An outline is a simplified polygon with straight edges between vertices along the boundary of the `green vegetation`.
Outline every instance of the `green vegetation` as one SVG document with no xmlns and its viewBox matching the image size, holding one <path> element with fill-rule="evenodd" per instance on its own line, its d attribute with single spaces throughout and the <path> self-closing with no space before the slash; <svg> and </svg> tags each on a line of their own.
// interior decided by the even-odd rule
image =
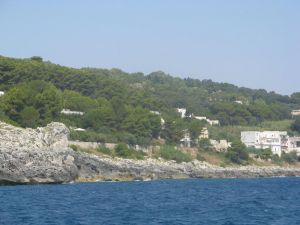
<svg viewBox="0 0 300 225">
<path fill-rule="evenodd" d="M 296 163 L 296 162 L 300 161 L 300 158 L 298 157 L 296 152 L 291 152 L 289 153 L 283 153 L 281 157 L 282 160 L 290 164 Z"/>
<path fill-rule="evenodd" d="M 96 149 L 96 150 L 101 153 L 104 154 L 113 156 L 111 155 L 113 155 L 113 151 L 110 150 L 110 149 L 103 146 L 99 147 Z"/>
<path fill-rule="evenodd" d="M 188 162 L 192 160 L 192 157 L 188 154 L 181 151 L 177 149 L 173 146 L 167 145 L 162 145 L 159 151 L 158 156 L 167 160 L 173 160 L 177 162 L 178 163 L 184 162 Z"/>
<path fill-rule="evenodd" d="M 297 132 L 300 133 L 300 116 L 297 116 L 295 120 L 291 126 L 291 128 L 292 130 Z"/>
<path fill-rule="evenodd" d="M 52 121 L 57 119 L 62 108 L 62 93 L 53 85 L 49 83 L 42 81 L 31 81 L 31 82 L 18 85 L 8 91 L 5 95 L 1 97 L 0 102 L 0 108 L 2 111 L 8 118 L 25 127 L 35 127 L 39 125 L 44 125 Z"/>
<path fill-rule="evenodd" d="M 124 158 L 137 159 L 144 159 L 145 155 L 146 154 L 141 151 L 137 151 L 130 148 L 125 144 L 123 143 L 119 144 L 118 144 L 115 149 L 115 156 Z"/>
<path fill-rule="evenodd" d="M 80 146 L 74 145 L 73 144 L 68 146 L 71 148 L 75 151 L 79 151 L 80 150 L 79 147 Z"/>
<path fill-rule="evenodd" d="M 209 150 L 202 150 L 200 149 L 197 154 L 196 159 L 200 161 L 205 161 L 211 164 L 220 166 L 224 167 L 234 164 L 226 157 L 226 153 L 224 152 L 220 152 Z"/>
<path fill-rule="evenodd" d="M 75 151 L 79 151 L 93 154 L 98 155 L 106 155 L 114 157 L 126 158 L 131 159 L 136 159 L 140 160 L 144 159 L 146 155 L 145 153 L 141 151 L 137 151 L 128 147 L 127 144 L 121 143 L 116 146 L 115 149 L 110 149 L 106 147 L 102 146 L 97 147 L 99 148 L 83 148 L 79 146 L 75 145 L 70 145 L 69 147 L 73 149 Z"/>
<path fill-rule="evenodd" d="M 238 164 L 247 164 L 247 162 L 249 159 L 249 155 L 247 151 L 246 152 L 246 147 L 243 143 L 239 141 L 234 141 L 231 146 L 228 150 L 226 154 L 226 157 L 232 162 Z"/>
<path fill-rule="evenodd" d="M 165 112 L 169 112 L 176 107 L 184 107 L 188 109 L 188 112 L 198 115 L 205 115 L 213 119 L 219 119 L 223 125 L 239 125 L 256 124 L 266 120 L 280 120 L 290 118 L 290 109 L 299 107 L 300 103 L 299 93 L 292 94 L 291 97 L 281 95 L 263 90 L 254 90 L 246 88 L 239 88 L 233 85 L 224 83 L 215 83 L 210 80 L 184 79 L 175 78 L 160 71 L 152 73 L 146 76 L 141 73 L 137 73 L 129 74 L 117 69 L 110 70 L 89 68 L 75 69 L 61 66 L 47 62 L 43 62 L 40 57 L 36 56 L 29 59 L 15 59 L 4 57 L 0 57 L 0 89 L 7 90 L 18 84 L 35 80 L 43 80 L 51 83 L 62 91 L 67 90 L 72 91 L 71 96 L 76 96 L 76 93 L 89 97 L 93 99 L 103 98 L 109 101 L 114 97 L 119 98 L 126 105 L 139 105 L 143 108 Z M 70 102 L 65 105 L 77 110 L 84 107 L 73 99 L 68 98 Z M 244 104 L 239 104 L 234 101 L 240 100 Z M 118 115 L 123 115 L 121 111 Z"/>
<path fill-rule="evenodd" d="M 198 144 L 200 149 L 202 150 L 206 150 L 207 151 L 212 149 L 211 143 L 210 143 L 209 139 L 203 138 L 205 139 L 200 139 Z"/>
<path fill-rule="evenodd" d="M 232 142 L 239 140 L 241 130 L 286 130 L 292 133 L 299 132 L 300 119 L 292 120 L 290 113 L 292 109 L 300 108 L 300 93 L 295 93 L 290 96 L 285 96 L 263 90 L 254 90 L 246 88 L 242 88 L 226 83 L 217 83 L 210 80 L 184 79 L 173 77 L 160 71 L 154 72 L 148 75 L 141 73 L 127 73 L 117 69 L 112 70 L 89 68 L 74 69 L 43 61 L 42 57 L 34 56 L 28 59 L 16 59 L 0 56 L 0 90 L 6 93 L 0 97 L 0 120 L 24 127 L 32 127 L 43 126 L 52 121 L 64 122 L 67 126 L 83 128 L 87 131 L 82 132 L 72 130 L 70 137 L 77 140 L 102 142 L 125 143 L 131 146 L 136 144 L 143 145 L 148 145 L 156 142 L 159 137 L 165 140 L 169 147 L 162 147 L 162 156 L 172 160 L 171 153 L 176 155 L 176 161 L 188 161 L 185 154 L 169 146 L 178 144 L 187 131 L 192 139 L 192 145 L 209 152 L 210 146 L 208 140 L 201 140 L 198 144 L 197 140 L 202 128 L 208 126 L 212 140 L 226 139 Z M 181 118 L 174 108 L 187 108 L 187 115 L 205 116 L 211 119 L 219 119 L 221 126 L 210 127 L 205 122 L 190 118 Z M 236 163 L 242 163 L 247 160 L 243 150 L 233 149 L 227 154 L 227 158 Z M 123 147 L 113 152 L 121 156 L 137 158 L 137 154 Z M 60 113 L 62 109 L 69 109 L 84 112 L 84 115 L 65 115 Z M 268 157 L 266 152 L 258 157 Z M 161 117 L 165 123 L 161 125 Z M 108 154 L 108 150 L 102 151 Z"/>
<path fill-rule="evenodd" d="M 268 149 L 261 149 L 251 148 L 247 148 L 246 151 L 250 154 L 255 154 L 255 158 L 259 158 L 264 160 L 268 160 L 273 158 L 273 155 L 271 149 L 267 148 Z"/>
<path fill-rule="evenodd" d="M 196 159 L 199 161 L 206 161 L 205 157 L 201 154 L 199 153 L 197 153 Z"/>
</svg>

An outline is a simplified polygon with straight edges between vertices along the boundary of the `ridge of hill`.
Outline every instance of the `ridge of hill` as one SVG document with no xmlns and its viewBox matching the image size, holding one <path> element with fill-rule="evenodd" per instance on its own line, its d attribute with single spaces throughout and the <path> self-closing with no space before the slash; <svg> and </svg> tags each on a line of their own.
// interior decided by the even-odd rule
<svg viewBox="0 0 300 225">
<path fill-rule="evenodd" d="M 0 90 L 6 93 L 0 98 L 0 119 L 24 127 L 34 127 L 45 125 L 51 121 L 63 122 L 69 126 L 87 128 L 85 134 L 74 132 L 70 136 L 78 139 L 114 142 L 124 142 L 132 144 L 141 143 L 146 144 L 159 137 L 164 138 L 167 142 L 174 143 L 178 142 L 184 134 L 183 130 L 188 129 L 194 138 L 198 136 L 205 122 L 186 118 L 182 120 L 174 108 L 187 108 L 187 114 L 203 116 L 220 121 L 221 126 L 256 126 L 266 121 L 278 121 L 291 119 L 291 109 L 300 108 L 300 91 L 289 96 L 283 95 L 261 89 L 257 90 L 241 87 L 226 83 L 219 83 L 208 80 L 203 80 L 187 78 L 183 79 L 171 76 L 160 71 L 154 72 L 147 75 L 140 73 L 127 73 L 118 69 L 103 69 L 87 68 L 75 69 L 43 61 L 41 57 L 32 57 L 28 59 L 17 59 L 0 56 Z M 63 108 L 85 112 L 83 116 L 74 115 L 67 116 L 60 113 Z M 161 118 L 165 120 L 165 124 L 161 125 Z"/>
</svg>

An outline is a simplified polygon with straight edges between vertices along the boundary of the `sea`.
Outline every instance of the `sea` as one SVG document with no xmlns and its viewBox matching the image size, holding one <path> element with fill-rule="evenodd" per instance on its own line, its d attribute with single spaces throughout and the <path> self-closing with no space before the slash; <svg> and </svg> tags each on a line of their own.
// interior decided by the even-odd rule
<svg viewBox="0 0 300 225">
<path fill-rule="evenodd" d="M 198 224 L 211 225 L 300 225 L 300 178 L 294 177 L 290 178 L 267 178 L 245 179 L 201 179 L 179 180 L 168 180 L 125 182 L 107 182 L 41 185 L 0 186 L 0 224 L 41 225 L 47 224 L 56 225 L 64 224 L 69 225 L 101 224 L 106 225 L 114 224 L 145 225 L 157 224 L 176 225 Z"/>
</svg>

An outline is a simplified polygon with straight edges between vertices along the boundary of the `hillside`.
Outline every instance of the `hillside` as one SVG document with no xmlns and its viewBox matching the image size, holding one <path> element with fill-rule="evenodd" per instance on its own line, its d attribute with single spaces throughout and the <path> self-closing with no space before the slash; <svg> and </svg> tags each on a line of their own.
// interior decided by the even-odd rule
<svg viewBox="0 0 300 225">
<path fill-rule="evenodd" d="M 160 137 L 171 143 L 176 143 L 182 138 L 184 130 L 188 130 L 193 137 L 197 137 L 205 123 L 201 121 L 187 118 L 181 119 L 175 108 L 187 108 L 187 113 L 219 120 L 221 126 L 259 126 L 266 121 L 278 121 L 291 119 L 290 110 L 300 107 L 300 93 L 295 93 L 290 96 L 286 96 L 263 90 L 255 90 L 236 86 L 231 84 L 214 82 L 210 80 L 201 80 L 188 78 L 184 79 L 176 78 L 159 71 L 146 75 L 142 73 L 127 73 L 117 69 L 106 69 L 84 68 L 78 69 L 70 68 L 43 61 L 41 57 L 33 57 L 29 59 L 17 59 L 0 56 L 0 90 L 6 93 L 0 98 L 0 119 L 13 124 L 25 127 L 34 127 L 45 125 L 51 121 L 63 122 L 69 126 L 84 128 L 86 132 L 72 132 L 71 137 L 75 139 L 111 142 L 125 142 L 131 144 L 146 144 Z M 84 112 L 83 116 L 77 115 L 67 116 L 60 113 L 63 108 Z M 161 125 L 161 118 L 165 120 L 165 124 Z"/>
</svg>

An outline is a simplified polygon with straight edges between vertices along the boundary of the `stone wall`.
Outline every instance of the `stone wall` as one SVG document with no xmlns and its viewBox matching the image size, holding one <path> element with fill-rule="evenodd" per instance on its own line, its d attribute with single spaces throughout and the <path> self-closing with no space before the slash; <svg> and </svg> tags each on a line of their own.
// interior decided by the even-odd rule
<svg viewBox="0 0 300 225">
<path fill-rule="evenodd" d="M 70 145 L 74 145 L 78 146 L 82 148 L 92 148 L 105 147 L 110 149 L 112 150 L 113 148 L 114 150 L 117 145 L 116 143 L 109 143 L 91 142 L 73 141 L 69 141 L 68 143 L 70 147 Z M 150 154 L 154 152 L 155 150 L 159 149 L 159 146 L 145 146 L 135 145 L 133 146 L 128 146 L 138 151 L 142 151 L 148 154 Z"/>
</svg>

